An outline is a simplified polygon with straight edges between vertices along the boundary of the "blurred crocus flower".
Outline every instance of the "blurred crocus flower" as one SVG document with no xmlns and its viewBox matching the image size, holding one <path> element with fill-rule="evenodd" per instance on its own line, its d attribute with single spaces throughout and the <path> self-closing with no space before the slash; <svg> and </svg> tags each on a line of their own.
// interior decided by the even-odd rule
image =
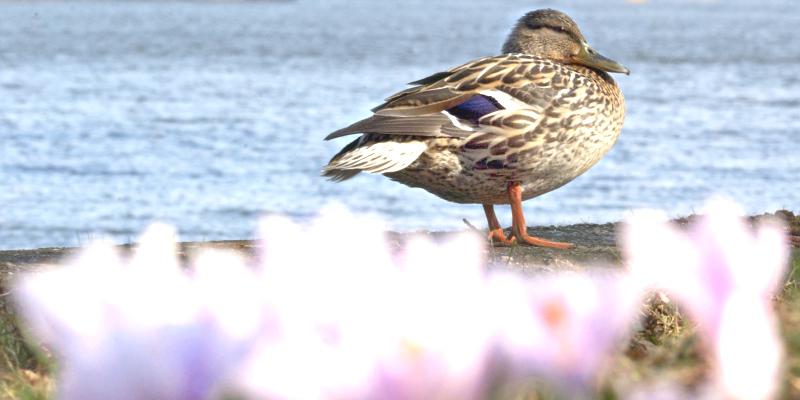
<svg viewBox="0 0 800 400">
<path fill-rule="evenodd" d="M 482 246 L 479 239 L 470 235 L 457 236 L 436 245 L 425 239 L 413 239 L 400 251 L 394 251 L 387 246 L 382 225 L 376 221 L 354 216 L 340 208 L 328 208 L 309 228 L 302 228 L 283 218 L 267 218 L 262 224 L 264 285 L 278 319 L 278 330 L 264 338 L 242 374 L 241 382 L 249 394 L 259 397 L 280 398 L 370 398 L 393 399 L 482 398 L 485 368 L 493 328 L 486 324 L 487 304 L 484 300 Z"/>
<path fill-rule="evenodd" d="M 579 273 L 562 273 L 537 277 L 527 281 L 497 277 L 493 285 L 496 292 L 491 298 L 497 302 L 496 309 L 503 321 L 498 323 L 501 348 L 505 359 L 512 363 L 511 373 L 522 379 L 534 378 L 547 382 L 550 389 L 572 398 L 590 398 L 595 394 L 610 356 L 618 352 L 625 341 L 637 313 L 641 292 L 634 282 L 623 275 L 607 271 L 596 270 Z M 502 309 L 510 306 L 519 308 L 512 312 L 503 314 Z"/>
<path fill-rule="evenodd" d="M 254 395 L 275 398 L 480 399 L 494 394 L 489 392 L 509 383 L 531 380 L 548 381 L 552 387 L 570 395 L 587 395 L 597 388 L 597 378 L 609 355 L 621 345 L 638 306 L 639 291 L 632 281 L 619 274 L 561 274 L 532 278 L 509 272 L 486 272 L 482 241 L 474 235 L 460 235 L 435 244 L 424 238 L 411 239 L 400 252 L 388 249 L 380 225 L 335 208 L 327 210 L 310 228 L 303 229 L 282 218 L 265 219 L 262 229 L 264 274 L 283 332 L 263 341 L 244 376 L 244 385 Z M 306 243 L 314 243 L 314 252 L 305 251 Z"/>
<path fill-rule="evenodd" d="M 684 230 L 668 222 L 664 216 L 654 213 L 639 213 L 628 221 L 623 240 L 627 258 L 635 277 L 646 286 L 664 290 L 678 300 L 697 324 L 699 333 L 714 369 L 713 393 L 726 398 L 749 399 L 768 399 L 776 394 L 782 351 L 771 301 L 785 272 L 788 249 L 782 229 L 775 223 L 763 222 L 755 229 L 750 228 L 736 205 L 723 199 L 709 202 L 704 214 Z"/>
<path fill-rule="evenodd" d="M 32 274 L 17 285 L 17 299 L 33 333 L 54 351 L 62 364 L 58 396 L 67 399 L 189 399 L 212 398 L 231 393 L 249 398 L 290 399 L 479 399 L 494 395 L 498 387 L 511 380 L 545 379 L 574 395 L 589 394 L 608 355 L 616 349 L 632 316 L 638 293 L 631 280 L 618 275 L 561 274 L 533 278 L 507 272 L 487 272 L 481 238 L 467 234 L 439 240 L 416 238 L 393 248 L 386 240 L 382 223 L 333 207 L 308 227 L 301 227 L 284 218 L 273 217 L 263 220 L 259 253 L 254 266 L 233 254 L 210 252 L 199 255 L 189 267 L 181 268 L 176 258 L 174 232 L 158 225 L 145 234 L 131 259 L 123 261 L 108 245 L 96 245 L 64 268 Z"/>
<path fill-rule="evenodd" d="M 219 386 L 248 352 L 248 340 L 257 330 L 260 318 L 257 308 L 259 293 L 250 284 L 253 280 L 240 257 L 219 254 L 203 262 L 214 266 L 198 265 L 191 276 L 178 267 L 175 250 L 175 236 L 171 228 L 156 224 L 144 236 L 130 261 L 123 261 L 109 244 L 98 243 L 85 250 L 77 259 L 63 268 L 41 271 L 26 277 L 16 287 L 15 297 L 32 333 L 55 353 L 60 362 L 58 397 L 64 399 L 205 399 L 224 388 Z"/>
</svg>

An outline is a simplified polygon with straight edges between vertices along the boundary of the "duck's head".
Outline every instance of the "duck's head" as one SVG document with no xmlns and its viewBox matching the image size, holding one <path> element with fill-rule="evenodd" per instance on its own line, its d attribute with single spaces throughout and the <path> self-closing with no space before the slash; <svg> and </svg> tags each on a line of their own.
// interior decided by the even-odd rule
<svg viewBox="0 0 800 400">
<path fill-rule="evenodd" d="M 503 53 L 523 53 L 545 58 L 562 63 L 583 65 L 595 69 L 610 72 L 629 74 L 631 72 L 627 68 L 613 60 L 606 58 L 590 47 L 577 25 L 571 18 L 562 12 L 550 9 L 544 9 L 529 12 L 520 19 L 503 46 Z"/>
</svg>

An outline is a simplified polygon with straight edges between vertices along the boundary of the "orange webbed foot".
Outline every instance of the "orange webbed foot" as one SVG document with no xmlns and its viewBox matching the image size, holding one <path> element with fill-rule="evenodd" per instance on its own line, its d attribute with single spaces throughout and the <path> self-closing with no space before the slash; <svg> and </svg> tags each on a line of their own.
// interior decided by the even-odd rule
<svg viewBox="0 0 800 400">
<path fill-rule="evenodd" d="M 555 242 L 528 235 L 522 205 L 522 188 L 518 182 L 512 182 L 508 184 L 507 192 L 509 201 L 512 211 L 512 235 L 521 243 L 534 246 L 558 249 L 568 249 L 575 246 L 570 243 Z"/>
<path fill-rule="evenodd" d="M 552 248 L 557 249 L 570 249 L 575 247 L 575 245 L 571 243 L 561 242 L 557 242 L 544 239 L 533 236 L 528 235 L 527 232 L 518 234 L 515 232 L 513 235 L 515 240 L 516 238 L 522 243 L 529 245 L 540 247 Z"/>
<path fill-rule="evenodd" d="M 514 244 L 514 238 L 508 238 L 506 237 L 502 228 L 497 228 L 489 230 L 488 238 L 490 242 L 494 245 L 499 246 L 510 246 Z"/>
</svg>

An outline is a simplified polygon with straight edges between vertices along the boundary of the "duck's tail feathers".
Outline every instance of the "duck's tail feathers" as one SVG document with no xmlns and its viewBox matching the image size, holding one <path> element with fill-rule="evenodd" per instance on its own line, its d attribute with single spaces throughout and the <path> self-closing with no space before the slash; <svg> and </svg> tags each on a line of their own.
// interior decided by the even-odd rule
<svg viewBox="0 0 800 400">
<path fill-rule="evenodd" d="M 389 140 L 377 141 L 368 141 L 365 135 L 349 144 L 333 157 L 327 166 L 323 168 L 322 175 L 333 181 L 343 181 L 353 177 L 362 171 L 373 173 L 389 173 L 399 171 L 407 167 L 417 159 L 427 148 L 427 143 L 418 140 L 398 141 Z"/>
<path fill-rule="evenodd" d="M 326 166 L 322 171 L 322 176 L 325 177 L 334 182 L 341 182 L 352 178 L 357 175 L 362 171 L 358 170 L 336 169 L 330 168 Z"/>
</svg>

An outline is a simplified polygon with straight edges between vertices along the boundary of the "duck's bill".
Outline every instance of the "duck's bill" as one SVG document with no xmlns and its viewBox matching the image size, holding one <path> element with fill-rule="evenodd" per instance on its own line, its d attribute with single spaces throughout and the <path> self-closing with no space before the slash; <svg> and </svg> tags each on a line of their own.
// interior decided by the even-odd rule
<svg viewBox="0 0 800 400">
<path fill-rule="evenodd" d="M 585 44 L 584 45 L 581 50 L 574 58 L 575 62 L 592 68 L 614 73 L 622 73 L 628 75 L 630 74 L 630 70 L 626 67 L 615 61 L 605 57 L 589 46 Z"/>
</svg>

